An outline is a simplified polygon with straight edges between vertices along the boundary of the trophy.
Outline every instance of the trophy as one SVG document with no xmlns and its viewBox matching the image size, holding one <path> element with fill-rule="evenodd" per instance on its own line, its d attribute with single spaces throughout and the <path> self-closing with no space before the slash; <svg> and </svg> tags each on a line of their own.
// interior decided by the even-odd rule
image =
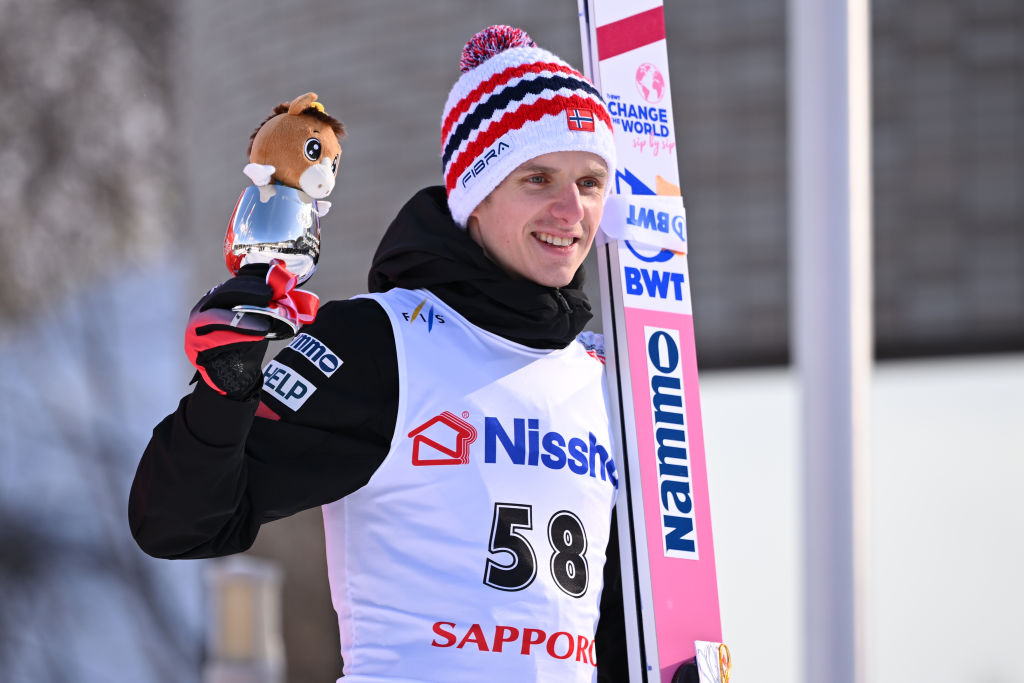
<svg viewBox="0 0 1024 683">
<path fill-rule="evenodd" d="M 242 170 L 254 183 L 242 192 L 231 215 L 223 246 L 226 267 L 235 275 L 244 265 L 268 264 L 267 282 L 274 289 L 274 299 L 268 307 L 236 306 L 233 311 L 270 317 L 271 327 L 268 339 L 284 339 L 295 335 L 300 327 L 314 320 L 319 301 L 315 294 L 295 287 L 311 278 L 317 265 L 320 249 L 320 217 L 325 216 L 332 204 L 325 199 L 333 189 L 339 165 L 344 128 L 341 122 L 328 115 L 314 93 L 307 93 L 287 103 L 280 103 L 252 135 L 249 152 L 250 163 Z"/>
</svg>

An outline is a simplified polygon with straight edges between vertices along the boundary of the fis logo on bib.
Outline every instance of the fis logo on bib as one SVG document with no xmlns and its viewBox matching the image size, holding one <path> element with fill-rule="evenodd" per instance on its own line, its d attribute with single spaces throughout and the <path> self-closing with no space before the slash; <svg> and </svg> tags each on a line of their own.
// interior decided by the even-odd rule
<svg viewBox="0 0 1024 683">
<path fill-rule="evenodd" d="M 411 324 L 422 322 L 426 324 L 428 333 L 431 332 L 435 323 L 441 325 L 446 324 L 446 320 L 441 313 L 436 313 L 433 303 L 424 311 L 428 299 L 424 298 L 411 313 L 407 312 L 402 312 L 402 317 Z"/>
</svg>

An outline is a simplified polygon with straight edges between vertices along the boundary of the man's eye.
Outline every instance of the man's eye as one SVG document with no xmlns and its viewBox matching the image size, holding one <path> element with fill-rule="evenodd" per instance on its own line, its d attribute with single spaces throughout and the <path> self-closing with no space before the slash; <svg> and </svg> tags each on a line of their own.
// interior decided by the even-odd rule
<svg viewBox="0 0 1024 683">
<path fill-rule="evenodd" d="M 534 175 L 536 176 L 531 176 L 527 178 L 527 182 L 533 184 L 541 184 L 545 182 L 545 177 L 542 175 Z"/>
</svg>

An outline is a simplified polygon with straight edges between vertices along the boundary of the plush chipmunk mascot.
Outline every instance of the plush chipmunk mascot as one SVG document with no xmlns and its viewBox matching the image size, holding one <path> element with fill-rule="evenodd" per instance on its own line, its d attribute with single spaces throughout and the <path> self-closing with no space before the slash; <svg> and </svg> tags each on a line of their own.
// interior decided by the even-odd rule
<svg viewBox="0 0 1024 683">
<path fill-rule="evenodd" d="M 331 203 L 324 200 L 334 188 L 341 152 L 340 142 L 346 133 L 343 124 L 326 113 L 316 94 L 309 91 L 288 103 L 280 103 L 271 114 L 250 136 L 249 161 L 242 171 L 260 188 L 261 200 L 265 201 L 274 194 L 273 182 L 298 189 L 311 201 L 315 200 L 318 216 L 326 215 Z"/>
<path fill-rule="evenodd" d="M 240 305 L 232 308 L 237 313 L 251 312 L 271 318 L 274 328 L 267 338 L 282 339 L 294 335 L 301 325 L 311 323 L 320 302 L 314 293 L 295 288 L 311 276 L 316 266 L 320 249 L 319 218 L 327 213 L 331 203 L 324 200 L 334 188 L 341 154 L 340 140 L 346 135 L 343 124 L 326 113 L 316 94 L 311 92 L 277 106 L 251 135 L 248 150 L 249 162 L 242 170 L 256 186 L 245 189 L 235 205 L 224 240 L 225 263 L 231 273 L 263 276 L 274 292 L 270 306 Z"/>
</svg>

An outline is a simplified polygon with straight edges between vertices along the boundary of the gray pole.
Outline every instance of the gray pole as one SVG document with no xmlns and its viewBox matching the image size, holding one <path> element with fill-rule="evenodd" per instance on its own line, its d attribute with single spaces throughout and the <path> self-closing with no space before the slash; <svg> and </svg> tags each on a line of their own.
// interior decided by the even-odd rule
<svg viewBox="0 0 1024 683">
<path fill-rule="evenodd" d="M 864 648 L 867 565 L 867 484 L 869 391 L 872 356 L 871 278 L 870 97 L 870 16 L 869 0 L 789 0 L 790 203 L 792 220 L 792 292 L 794 356 L 801 384 L 801 434 L 804 474 L 804 663 L 803 680 L 807 683 L 863 683 L 868 680 Z"/>
<path fill-rule="evenodd" d="M 205 570 L 208 604 L 207 660 L 203 668 L 203 683 L 284 683 L 286 676 L 283 639 L 281 631 L 281 572 L 275 562 L 247 555 L 236 555 L 209 562 Z"/>
</svg>

